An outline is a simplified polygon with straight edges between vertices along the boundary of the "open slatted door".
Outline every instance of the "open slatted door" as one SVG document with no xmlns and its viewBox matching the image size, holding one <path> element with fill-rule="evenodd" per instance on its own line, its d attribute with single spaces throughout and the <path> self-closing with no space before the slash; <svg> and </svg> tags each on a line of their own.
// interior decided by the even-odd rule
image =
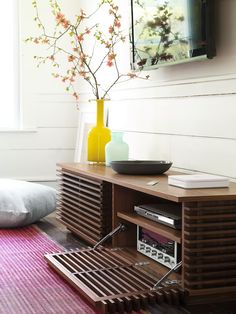
<svg viewBox="0 0 236 314">
<path fill-rule="evenodd" d="M 71 231 L 90 244 L 95 244 L 102 238 L 111 231 L 111 184 L 103 181 L 81 176 L 62 169 L 58 173 L 59 180 L 58 181 L 59 189 L 58 198 L 58 204 L 57 208 L 58 212 L 58 219 Z"/>
<path fill-rule="evenodd" d="M 183 294 L 181 287 L 177 284 L 165 284 L 157 290 L 151 290 L 158 279 L 147 273 L 141 266 L 131 262 L 118 254 L 116 250 L 100 247 L 97 249 L 85 249 L 53 254 L 47 254 L 45 257 L 48 263 L 71 284 L 95 307 L 103 313 L 120 313 L 129 312 L 133 310 L 138 311 L 145 308 L 149 305 L 166 303 L 175 305 L 179 304 L 182 298 Z"/>
</svg>

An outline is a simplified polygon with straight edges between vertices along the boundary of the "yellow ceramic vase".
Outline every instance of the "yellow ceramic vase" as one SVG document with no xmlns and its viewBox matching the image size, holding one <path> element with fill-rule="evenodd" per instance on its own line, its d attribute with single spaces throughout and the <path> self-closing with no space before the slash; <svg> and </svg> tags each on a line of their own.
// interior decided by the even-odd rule
<svg viewBox="0 0 236 314">
<path fill-rule="evenodd" d="M 102 163 L 106 162 L 105 161 L 105 146 L 111 139 L 111 133 L 110 129 L 104 126 L 104 99 L 97 99 L 96 102 L 97 108 L 96 121 L 96 125 L 89 130 L 88 135 L 87 149 L 88 153 L 88 161 Z"/>
</svg>

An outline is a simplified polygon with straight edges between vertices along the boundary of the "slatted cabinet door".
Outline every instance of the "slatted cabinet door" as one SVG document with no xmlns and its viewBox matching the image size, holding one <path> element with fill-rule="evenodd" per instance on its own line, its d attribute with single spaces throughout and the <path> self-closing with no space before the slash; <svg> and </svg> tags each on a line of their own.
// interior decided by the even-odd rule
<svg viewBox="0 0 236 314">
<path fill-rule="evenodd" d="M 177 305 L 181 302 L 183 295 L 183 289 L 176 283 L 164 284 L 157 290 L 152 289 L 154 285 L 160 278 L 154 277 L 146 272 L 140 264 L 132 262 L 119 254 L 116 250 L 100 247 L 96 249 L 90 249 L 74 250 L 70 252 L 47 254 L 45 257 L 50 266 L 52 267 L 80 292 L 91 304 L 103 313 L 122 313 L 134 311 L 145 310 L 149 305 L 166 303 L 165 304 Z"/>
<path fill-rule="evenodd" d="M 58 219 L 71 231 L 90 244 L 94 244 L 111 231 L 111 217 L 112 213 L 111 202 L 111 184 L 103 181 L 81 176 L 65 170 L 61 169 L 58 172 L 59 181 L 58 179 Z"/>
</svg>

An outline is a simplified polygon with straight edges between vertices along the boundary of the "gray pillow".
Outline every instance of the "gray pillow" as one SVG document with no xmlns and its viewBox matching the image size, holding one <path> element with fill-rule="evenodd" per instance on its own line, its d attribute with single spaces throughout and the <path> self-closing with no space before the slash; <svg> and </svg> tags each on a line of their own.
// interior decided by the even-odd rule
<svg viewBox="0 0 236 314">
<path fill-rule="evenodd" d="M 50 187 L 40 184 L 17 180 L 7 179 L 0 179 L 0 228 L 6 228 L 24 226 L 33 223 L 47 215 L 55 210 L 56 206 L 56 190 Z"/>
</svg>

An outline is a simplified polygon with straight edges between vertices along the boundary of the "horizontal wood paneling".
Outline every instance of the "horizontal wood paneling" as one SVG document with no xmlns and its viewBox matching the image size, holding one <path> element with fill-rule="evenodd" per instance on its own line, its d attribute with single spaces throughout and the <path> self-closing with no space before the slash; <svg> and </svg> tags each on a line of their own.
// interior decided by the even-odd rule
<svg viewBox="0 0 236 314">
<path fill-rule="evenodd" d="M 231 140 L 223 139 L 183 137 L 173 136 L 171 144 L 171 158 L 174 162 L 174 165 L 177 167 L 199 171 L 228 176 L 232 178 L 236 179 L 236 140 Z"/>
<path fill-rule="evenodd" d="M 35 150 L 42 149 L 74 149 L 75 145 L 77 128 L 55 128 L 49 127 L 51 128 L 37 128 L 35 132 L 29 133 L 0 133 L 0 151 L 5 150 L 26 150 L 24 149 L 30 150 L 37 149 Z"/>
<path fill-rule="evenodd" d="M 130 158 L 135 159 L 171 160 L 173 163 L 173 167 L 179 168 L 187 170 L 205 172 L 227 176 L 236 179 L 236 140 L 217 139 L 209 138 L 204 138 L 188 136 L 179 136 L 141 133 L 137 132 L 127 132 L 124 137 L 130 148 Z"/>
<path fill-rule="evenodd" d="M 54 96 L 54 101 L 46 101 L 44 98 L 44 101 L 40 101 L 36 102 L 37 110 L 36 125 L 39 127 L 77 127 L 78 121 L 78 110 L 76 109 L 76 105 L 72 97 L 70 102 L 64 101 L 60 101 L 60 94 L 56 100 L 56 96 Z"/>
<path fill-rule="evenodd" d="M 165 135 L 155 134 L 151 134 L 136 132 L 125 132 L 124 140 L 129 144 L 129 159 L 155 160 L 171 160 L 171 136 Z"/>
<path fill-rule="evenodd" d="M 114 89 L 112 95 L 112 100 L 136 99 L 145 98 L 149 99 L 156 98 L 167 98 L 188 97 L 199 96 L 232 94 L 236 93 L 236 75 L 233 73 L 225 75 L 221 75 L 213 74 L 209 76 L 197 78 L 191 78 L 191 77 L 183 79 L 180 74 L 179 79 L 174 79 L 170 78 L 166 80 L 155 79 L 155 73 L 158 73 L 159 69 L 148 72 L 150 76 L 149 80 L 137 79 L 128 81 L 123 85 L 121 84 Z M 187 65 L 193 69 L 200 64 L 192 63 Z M 208 60 L 206 63 L 213 62 Z M 179 67 L 184 65 L 177 65 Z M 163 69 L 167 71 L 167 68 Z M 140 76 L 145 76 L 141 74 Z"/>
<path fill-rule="evenodd" d="M 235 104 L 236 94 L 234 94 L 233 89 L 236 91 L 236 80 L 225 76 L 225 80 L 206 82 L 194 82 L 186 85 L 186 81 L 174 86 L 176 91 L 172 90 L 173 85 L 167 86 L 156 86 L 158 92 L 155 97 L 155 87 L 149 87 L 129 90 L 130 95 L 129 99 L 126 91 L 119 90 L 119 97 L 109 105 L 110 111 L 110 127 L 117 129 L 122 129 L 128 131 L 138 131 L 159 133 L 172 134 L 182 134 L 196 136 L 208 136 L 213 137 L 236 138 L 235 109 Z M 218 82 L 220 82 L 221 88 L 219 89 Z M 232 85 L 229 90 L 228 85 Z M 195 92 L 199 87 L 199 92 Z M 166 93 L 169 88 L 169 94 Z M 114 98 L 118 96 L 115 93 Z"/>
<path fill-rule="evenodd" d="M 112 129 L 121 130 L 125 131 L 125 137 L 130 147 L 130 158 L 139 159 L 166 159 L 172 161 L 174 167 L 185 169 L 191 171 L 199 171 L 227 176 L 236 180 L 236 124 L 235 122 L 236 110 L 235 104 L 236 96 L 233 91 L 233 86 L 231 84 L 232 91 L 228 90 L 228 79 L 220 82 L 225 88 L 225 92 L 221 95 L 222 89 L 218 90 L 215 85 L 215 92 L 210 91 L 214 87 L 214 82 L 201 82 L 202 94 L 197 95 L 194 84 L 189 84 L 187 93 L 187 97 L 183 92 L 183 88 L 185 83 L 175 86 L 175 93 L 168 95 L 163 92 L 160 97 L 150 97 L 149 91 L 154 89 L 142 88 L 142 97 L 137 98 L 138 90 L 134 99 L 125 99 L 126 95 L 126 91 L 120 91 L 120 100 L 117 100 L 110 104 L 109 122 Z M 180 92 L 176 91 L 179 87 Z"/>
<path fill-rule="evenodd" d="M 13 178 L 31 180 L 45 180 L 49 179 L 51 180 L 56 179 L 56 163 L 69 160 L 73 161 L 74 155 L 74 149 L 69 150 L 49 149 L 41 150 L 37 149 L 31 150 L 5 150 L 1 151 L 0 158 L 0 178 Z"/>
<path fill-rule="evenodd" d="M 118 101 L 113 103 L 109 106 L 110 110 L 110 126 L 115 129 L 122 129 L 126 131 L 142 131 L 142 132 L 186 135 L 215 137 L 232 138 L 236 139 L 235 108 L 236 95 L 227 94 L 222 96 L 218 95 L 201 96 L 195 97 L 166 98 L 158 99 L 160 98 L 147 99 L 148 90 L 143 89 L 143 98 L 130 100 Z"/>
</svg>

